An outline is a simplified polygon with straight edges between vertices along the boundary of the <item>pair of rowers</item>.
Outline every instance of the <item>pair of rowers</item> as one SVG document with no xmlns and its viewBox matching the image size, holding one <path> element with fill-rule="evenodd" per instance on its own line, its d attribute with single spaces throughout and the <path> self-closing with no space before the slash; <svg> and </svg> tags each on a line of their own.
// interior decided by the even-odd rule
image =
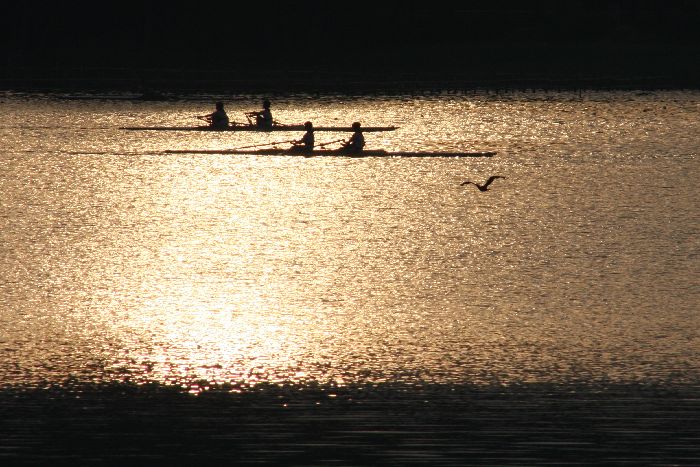
<svg viewBox="0 0 700 467">
<path fill-rule="evenodd" d="M 343 140 L 340 150 L 342 152 L 355 154 L 363 151 L 365 145 L 365 141 L 360 122 L 354 122 L 352 125 L 353 133 L 349 140 Z M 304 123 L 305 133 L 302 138 L 291 142 L 292 146 L 289 150 L 292 152 L 310 152 L 314 150 L 315 144 L 314 128 L 312 122 L 308 121 Z M 322 147 L 329 143 L 321 144 Z"/>
<path fill-rule="evenodd" d="M 271 105 L 269 100 L 263 100 L 263 110 L 255 112 L 249 112 L 245 114 L 249 125 L 264 129 L 269 129 L 273 127 L 274 122 L 270 107 Z M 230 125 L 230 120 L 224 108 L 224 103 L 220 101 L 215 103 L 215 111 L 209 114 L 197 116 L 197 118 L 204 120 L 213 128 L 222 129 L 227 129 Z M 233 125 L 240 125 L 238 122 Z"/>
</svg>

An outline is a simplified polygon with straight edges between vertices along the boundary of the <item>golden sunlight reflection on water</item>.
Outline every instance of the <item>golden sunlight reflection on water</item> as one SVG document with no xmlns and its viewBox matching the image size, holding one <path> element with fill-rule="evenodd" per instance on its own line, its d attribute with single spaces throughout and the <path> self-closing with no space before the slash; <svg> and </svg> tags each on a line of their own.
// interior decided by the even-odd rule
<svg viewBox="0 0 700 467">
<path fill-rule="evenodd" d="M 163 154 L 166 149 L 228 148 L 299 138 L 299 134 L 128 132 L 118 128 L 131 125 L 187 125 L 212 104 L 208 100 L 159 103 L 5 100 L 12 111 L 1 116 L 2 290 L 0 376 L 7 385 L 66 379 L 154 381 L 193 386 L 220 383 L 251 385 L 261 382 L 490 382 L 693 379 L 698 376 L 697 255 L 697 94 L 669 94 L 643 97 L 630 94 L 559 95 L 507 97 L 469 96 L 334 98 L 290 97 L 272 102 L 278 120 L 333 125 L 359 120 L 367 124 L 400 126 L 396 132 L 367 134 L 368 145 L 393 150 L 499 150 L 493 159 L 452 159 L 245 157 L 222 155 Z M 226 102 L 231 117 L 256 108 L 259 100 L 247 97 Z M 506 176 L 485 193 L 459 183 L 467 178 L 481 182 L 494 173 Z M 344 136 L 317 133 L 318 142 Z M 28 119 L 35 129 L 17 130 Z"/>
</svg>

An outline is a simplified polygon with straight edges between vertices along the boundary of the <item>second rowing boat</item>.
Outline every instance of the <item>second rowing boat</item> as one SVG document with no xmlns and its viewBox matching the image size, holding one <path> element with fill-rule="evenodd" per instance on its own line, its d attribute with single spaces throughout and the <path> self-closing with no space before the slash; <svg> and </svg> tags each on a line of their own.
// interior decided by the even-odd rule
<svg viewBox="0 0 700 467">
<path fill-rule="evenodd" d="M 302 156 L 306 157 L 329 156 L 361 158 L 364 157 L 492 157 L 498 153 L 491 151 L 465 152 L 457 151 L 450 151 L 446 152 L 436 151 L 388 151 L 380 149 L 372 150 L 364 150 L 358 153 L 353 153 L 341 150 L 316 150 L 312 151 L 280 149 L 274 148 L 270 149 L 257 149 L 253 150 L 237 149 L 207 149 L 203 150 L 191 149 L 165 150 L 164 153 L 171 154 L 222 154 L 245 155 L 280 156 Z"/>
</svg>

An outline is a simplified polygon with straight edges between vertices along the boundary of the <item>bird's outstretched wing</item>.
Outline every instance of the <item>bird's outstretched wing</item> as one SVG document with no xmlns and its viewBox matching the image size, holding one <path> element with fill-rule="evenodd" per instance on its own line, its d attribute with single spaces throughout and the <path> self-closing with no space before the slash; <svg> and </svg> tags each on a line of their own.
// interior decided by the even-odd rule
<svg viewBox="0 0 700 467">
<path fill-rule="evenodd" d="M 467 180 L 467 181 L 462 182 L 460 185 L 460 186 L 469 185 L 467 184 L 472 184 L 473 182 Z"/>
<path fill-rule="evenodd" d="M 505 177 L 496 175 L 497 176 L 492 176 L 487 180 L 483 186 L 485 188 L 489 186 L 494 180 L 500 178 L 504 178 L 505 180 Z"/>
</svg>

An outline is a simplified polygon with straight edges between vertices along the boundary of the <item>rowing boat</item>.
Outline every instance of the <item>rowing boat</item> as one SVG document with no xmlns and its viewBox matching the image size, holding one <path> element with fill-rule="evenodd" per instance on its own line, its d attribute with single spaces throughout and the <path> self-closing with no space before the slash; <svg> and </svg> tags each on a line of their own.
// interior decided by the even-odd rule
<svg viewBox="0 0 700 467">
<path fill-rule="evenodd" d="M 324 150 L 304 151 L 273 148 L 271 149 L 257 149 L 253 150 L 237 149 L 224 149 L 198 150 L 194 149 L 166 150 L 165 153 L 172 154 L 224 154 L 247 155 L 276 156 L 302 156 L 306 157 L 327 156 L 350 157 L 356 158 L 367 157 L 492 157 L 498 153 L 491 151 L 467 152 L 413 151 L 388 151 L 380 149 L 374 150 L 364 150 L 359 153 L 351 153 L 340 150 Z"/>
<path fill-rule="evenodd" d="M 253 125 L 249 125 L 241 124 L 220 128 L 209 126 L 174 126 L 170 127 L 160 126 L 149 126 L 121 127 L 120 130 L 141 131 L 192 131 L 215 132 L 233 132 L 246 131 L 269 132 L 290 132 L 305 131 L 304 125 L 276 125 L 270 128 L 264 128 Z M 321 126 L 314 127 L 314 131 L 339 132 L 354 132 L 355 130 L 349 126 Z M 361 128 L 363 132 L 375 132 L 394 131 L 399 127 L 393 126 L 370 126 Z"/>
</svg>

